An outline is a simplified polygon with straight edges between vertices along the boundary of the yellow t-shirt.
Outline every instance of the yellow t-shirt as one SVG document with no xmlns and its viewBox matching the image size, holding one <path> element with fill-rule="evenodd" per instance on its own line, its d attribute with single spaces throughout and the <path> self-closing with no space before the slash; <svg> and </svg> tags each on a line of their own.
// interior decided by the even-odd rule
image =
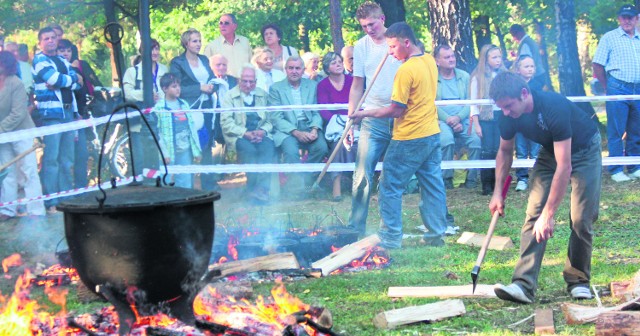
<svg viewBox="0 0 640 336">
<path fill-rule="evenodd" d="M 428 54 L 424 54 L 411 57 L 399 67 L 394 80 L 392 98 L 391 96 L 392 103 L 405 107 L 407 111 L 403 117 L 395 118 L 392 138 L 395 140 L 409 140 L 426 137 L 440 132 L 435 101 L 437 86 L 438 71 L 434 58 Z"/>
</svg>

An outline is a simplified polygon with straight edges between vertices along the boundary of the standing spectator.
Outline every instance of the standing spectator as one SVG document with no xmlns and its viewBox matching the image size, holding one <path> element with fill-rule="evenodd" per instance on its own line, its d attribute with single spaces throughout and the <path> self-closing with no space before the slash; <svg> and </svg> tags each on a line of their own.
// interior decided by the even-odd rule
<svg viewBox="0 0 640 336">
<path fill-rule="evenodd" d="M 239 163 L 253 164 L 272 163 L 275 155 L 275 146 L 271 135 L 273 127 L 264 110 L 255 112 L 234 112 L 221 114 L 221 124 L 226 143 L 236 151 Z M 267 106 L 267 92 L 256 86 L 256 70 L 253 66 L 245 65 L 242 69 L 239 86 L 232 89 L 224 98 L 221 105 L 225 108 L 238 107 L 252 107 Z M 247 173 L 247 191 L 250 198 L 255 202 L 261 204 L 269 201 L 270 178 L 271 174 L 265 173 Z"/>
<path fill-rule="evenodd" d="M 138 117 L 130 126 L 130 133 L 133 150 L 135 169 L 136 173 L 141 173 L 143 168 L 154 168 L 158 166 L 159 158 L 156 151 L 146 150 L 156 145 L 150 131 Z M 136 104 L 142 110 L 148 106 L 144 106 L 143 89 L 143 79 L 142 62 L 127 69 L 124 74 L 123 81 L 125 100 Z M 155 39 L 151 39 L 151 50 L 153 94 L 154 104 L 165 96 L 160 86 L 160 78 L 168 72 L 168 68 L 163 64 L 159 63 L 160 55 L 160 43 Z M 150 113 L 145 116 L 153 131 L 156 132 L 157 122 L 157 114 Z M 138 112 L 134 112 L 134 117 Z"/>
<path fill-rule="evenodd" d="M 72 69 L 70 64 L 62 57 L 57 55 L 57 45 L 58 39 L 55 32 L 52 28 L 47 27 L 40 30 L 38 36 L 40 52 L 34 56 L 33 70 L 35 85 L 35 94 L 38 105 L 38 114 L 44 127 L 70 122 L 79 117 L 76 102 L 72 91 L 79 89 L 83 83 L 83 79 Z M 43 185 L 45 194 L 50 194 L 71 189 L 73 184 L 72 169 L 74 162 L 74 132 L 70 131 L 44 136 L 45 147 L 42 162 L 42 171 Z M 44 201 L 48 212 L 53 213 L 57 212 L 56 208 L 59 198 Z"/>
<path fill-rule="evenodd" d="M 481 159 L 486 160 L 491 160 L 495 159 L 499 145 L 500 137 L 497 122 L 500 114 L 502 113 L 498 107 L 494 105 L 472 105 L 470 108 L 470 114 L 475 132 L 481 139 Z M 487 99 L 490 85 L 494 77 L 500 72 L 506 70 L 502 62 L 502 54 L 500 48 L 494 45 L 486 45 L 481 48 L 480 55 L 477 66 L 471 75 L 470 86 L 470 99 Z M 481 169 L 482 195 L 492 195 L 493 189 L 495 182 L 495 169 Z"/>
<path fill-rule="evenodd" d="M 18 60 L 22 62 L 29 63 L 30 61 L 28 46 L 27 44 L 21 43 L 19 44 L 18 45 Z"/>
<path fill-rule="evenodd" d="M 532 79 L 535 73 L 535 64 L 533 58 L 527 55 L 519 57 L 514 64 L 515 73 L 521 76 L 527 83 L 531 83 L 530 88 L 533 91 L 540 91 L 542 88 L 539 82 L 531 82 Z M 516 151 L 516 157 L 519 159 L 536 159 L 540 149 L 540 145 L 526 138 L 522 133 L 518 132 L 515 139 Z M 528 168 L 517 168 L 516 171 L 517 180 L 516 191 L 523 191 L 527 190 L 529 177 Z"/>
<path fill-rule="evenodd" d="M 396 72 L 401 62 L 391 57 L 386 60 L 375 82 L 372 83 L 373 76 L 382 60 L 388 56 L 388 46 L 384 35 L 386 31 L 384 14 L 380 6 L 376 2 L 366 1 L 356 10 L 356 18 L 366 35 L 357 41 L 354 47 L 354 77 L 349 96 L 349 115 L 353 113 L 364 93 L 365 87 L 371 89 L 363 104 L 363 109 L 372 109 L 391 105 L 392 85 Z M 352 198 L 352 207 L 348 225 L 357 230 L 364 237 L 371 193 L 375 190 L 374 175 L 376 166 L 386 151 L 391 138 L 392 118 L 375 118 L 367 117 L 361 120 L 355 171 L 353 175 Z M 352 139 L 352 134 L 347 137 Z"/>
<path fill-rule="evenodd" d="M 284 72 L 274 68 L 273 57 L 273 53 L 271 49 L 263 47 L 258 47 L 253 50 L 252 64 L 257 68 L 256 72 L 257 86 L 258 87 L 268 92 L 271 85 L 276 82 L 286 79 Z"/>
<path fill-rule="evenodd" d="M 345 74 L 352 75 L 353 75 L 353 65 L 354 55 L 353 57 L 354 51 L 354 47 L 352 46 L 344 46 L 341 51 L 341 55 L 343 59 L 345 71 Z"/>
<path fill-rule="evenodd" d="M 480 156 L 481 140 L 475 133 L 468 134 L 469 122 L 469 106 L 443 106 L 437 108 L 438 114 L 443 160 L 453 161 L 456 144 L 456 138 L 460 140 L 468 150 L 468 160 L 478 160 Z M 469 73 L 456 68 L 456 60 L 455 53 L 449 45 L 439 45 L 434 50 L 434 55 L 438 69 L 438 84 L 436 96 L 436 100 L 463 100 L 468 99 L 469 85 Z M 475 189 L 477 185 L 477 169 L 468 169 L 464 186 L 469 189 Z M 444 185 L 448 189 L 453 189 L 453 169 L 443 170 Z"/>
<path fill-rule="evenodd" d="M 428 232 L 424 234 L 423 243 L 429 246 L 443 246 L 445 230 L 447 226 L 446 212 L 446 193 L 442 178 L 441 164 L 442 158 L 437 111 L 435 104 L 438 70 L 433 56 L 423 53 L 417 45 L 417 40 L 411 28 L 403 21 L 390 26 L 384 34 L 389 46 L 389 54 L 403 63 L 398 70 L 393 83 L 392 103 L 390 106 L 368 110 L 353 111 L 352 117 L 394 117 L 393 136 L 385 155 L 380 188 L 380 207 L 381 224 L 378 234 L 381 239 L 380 246 L 391 249 L 400 248 L 402 243 L 402 196 L 412 176 L 416 174 L 420 187 L 421 199 L 419 207 L 422 221 Z"/>
<path fill-rule="evenodd" d="M 523 56 L 529 56 L 533 59 L 535 66 L 535 74 L 529 83 L 534 86 L 543 88 L 545 87 L 550 87 L 550 83 L 547 82 L 546 78 L 547 76 L 541 56 L 540 49 L 537 43 L 525 32 L 524 27 L 518 24 L 515 24 L 511 26 L 509 31 L 515 41 L 518 42 L 518 50 L 516 56 L 516 60 Z"/>
<path fill-rule="evenodd" d="M 190 165 L 201 160 L 201 152 L 196 128 L 191 113 L 186 113 L 183 111 L 189 109 L 187 102 L 179 98 L 181 93 L 180 79 L 174 73 L 167 73 L 160 78 L 160 86 L 164 93 L 164 99 L 159 99 L 154 108 L 155 111 L 178 111 L 173 113 L 158 113 L 158 137 L 160 146 L 165 155 L 164 159 L 166 164 L 183 165 Z M 191 174 L 175 174 L 174 181 L 176 186 L 186 188 L 193 188 L 193 180 Z"/>
<path fill-rule="evenodd" d="M 173 59 L 170 65 L 170 72 L 176 75 L 179 80 L 181 91 L 181 98 L 185 100 L 189 105 L 190 109 L 208 109 L 213 108 L 214 104 L 211 94 L 215 92 L 215 85 L 210 81 L 214 78 L 214 74 L 209 64 L 209 60 L 206 56 L 199 54 L 201 47 L 201 33 L 195 29 L 191 28 L 181 35 L 181 44 L 186 51 Z M 200 114 L 191 112 L 191 114 L 194 119 L 194 125 L 198 131 L 202 153 L 202 165 L 209 165 L 213 163 L 212 148 L 214 134 L 212 134 L 214 119 L 217 115 L 210 113 Z M 218 174 L 201 174 L 201 181 L 203 190 L 218 190 L 219 186 L 217 184 Z"/>
<path fill-rule="evenodd" d="M 86 61 L 78 59 L 78 48 L 65 38 L 58 41 L 58 54 L 66 59 L 71 64 L 72 69 L 84 79 L 84 85 L 73 93 L 77 104 L 78 113 L 82 119 L 88 119 L 87 102 L 87 94 L 93 95 L 94 86 L 102 86 L 90 65 Z M 88 150 L 87 132 L 92 132 L 87 128 L 77 130 L 75 142 L 74 179 L 74 188 L 82 188 L 88 186 L 88 179 L 87 175 L 88 169 L 88 159 L 89 155 Z"/>
<path fill-rule="evenodd" d="M 345 74 L 341 55 L 334 52 L 329 52 L 322 58 L 322 67 L 324 72 L 329 76 L 321 80 L 317 87 L 317 98 L 318 104 L 343 104 L 348 103 L 351 86 L 353 81 L 353 77 Z M 342 146 L 332 161 L 338 163 L 350 163 L 355 162 L 355 154 L 357 150 L 357 144 L 348 150 L 338 142 L 345 131 L 345 126 L 348 112 L 345 108 L 344 110 L 321 110 L 320 113 L 326 126 L 325 137 L 328 143 L 330 152 L 337 146 Z M 332 200 L 337 202 L 342 201 L 341 188 L 342 173 L 335 172 L 330 174 L 332 181 Z"/>
<path fill-rule="evenodd" d="M 55 33 L 58 40 L 63 39 L 64 37 L 64 31 L 61 25 L 60 25 L 56 23 L 53 23 L 48 26 L 53 29 Z"/>
<path fill-rule="evenodd" d="M 602 36 L 593 59 L 593 71 L 595 76 L 602 85 L 608 95 L 633 95 L 640 94 L 640 58 L 637 53 L 640 48 L 640 35 L 636 27 L 638 20 L 638 11 L 633 5 L 623 5 L 618 12 L 618 28 L 608 32 Z M 609 157 L 634 156 L 640 156 L 640 101 L 636 100 L 627 101 L 606 101 L 607 123 L 607 132 Z M 640 178 L 640 165 L 630 165 L 626 166 L 628 175 L 624 171 L 624 167 L 619 165 L 612 165 L 607 168 L 614 182 L 626 182 L 632 179 Z M 622 138 L 626 132 L 626 141 Z"/>
<path fill-rule="evenodd" d="M 0 56 L 0 134 L 15 131 L 33 128 L 35 126 L 27 110 L 28 100 L 26 91 L 20 79 L 16 76 L 17 70 L 17 60 L 10 51 L 1 51 Z M 22 186 L 26 198 L 34 198 L 42 195 L 42 191 L 37 166 L 35 153 L 31 153 L 8 168 L 7 175 L 2 182 L 0 194 L 0 203 L 15 201 L 18 197 L 18 190 Z M 7 143 L 0 143 L 0 164 L 4 164 L 23 152 L 31 148 L 33 144 L 33 138 Z M 27 210 L 29 214 L 37 216 L 45 216 L 45 209 L 42 201 L 34 201 L 27 204 Z M 0 209 L 0 220 L 5 220 L 16 216 L 16 206 L 5 206 Z M 24 185 L 20 186 L 18 181 L 23 179 Z"/>
<path fill-rule="evenodd" d="M 586 113 L 564 97 L 553 92 L 531 91 L 520 76 L 505 71 L 496 77 L 490 88 L 490 96 L 503 111 L 504 115 L 499 121 L 501 141 L 496 161 L 496 187 L 489 205 L 490 212 L 504 215 L 504 202 L 500 187 L 505 181 L 512 165 L 515 133 L 519 131 L 542 146 L 533 169 L 525 222 L 521 230 L 520 255 L 509 285 L 496 284 L 494 291 L 500 299 L 526 304 L 533 303 L 538 284 L 538 279 L 548 239 L 554 236 L 555 217 L 570 183 L 571 187 L 569 226 L 570 232 L 566 259 L 564 263 L 563 276 L 572 299 L 591 299 L 590 286 L 592 246 L 594 229 L 593 225 L 598 216 L 602 171 L 601 139 L 597 128 Z"/>
<path fill-rule="evenodd" d="M 0 51 L 4 51 L 5 38 L 4 35 L 0 35 Z"/>
<path fill-rule="evenodd" d="M 284 70 L 284 63 L 289 57 L 294 55 L 298 56 L 298 52 L 295 48 L 288 46 L 284 46 L 281 44 L 282 36 L 282 30 L 275 24 L 270 23 L 265 25 L 261 28 L 261 34 L 264 42 L 267 47 L 273 51 L 273 68 L 282 71 Z"/>
<path fill-rule="evenodd" d="M 219 28 L 221 36 L 217 38 L 206 46 L 204 50 L 204 54 L 209 57 L 215 54 L 222 54 L 229 60 L 229 74 L 235 77 L 239 77 L 240 73 L 240 69 L 243 64 L 251 62 L 252 50 L 249 41 L 246 37 L 235 34 L 238 26 L 235 15 L 231 14 L 225 14 L 221 16 L 219 23 Z"/>
<path fill-rule="evenodd" d="M 31 66 L 28 62 L 20 60 L 19 49 L 19 45 L 14 42 L 6 42 L 5 45 L 5 51 L 11 52 L 15 57 L 18 61 L 17 75 L 22 81 L 24 85 L 28 95 L 30 95 L 33 91 L 33 87 L 34 83 L 33 80 L 33 76 L 31 72 Z"/>
<path fill-rule="evenodd" d="M 311 52 L 305 52 L 301 57 L 304 62 L 305 66 L 303 77 L 309 79 L 319 82 L 326 77 L 319 70 L 318 72 L 320 60 L 319 59 L 319 55 Z"/>
<path fill-rule="evenodd" d="M 306 162 L 315 163 L 321 162 L 328 152 L 327 144 L 324 138 L 322 118 L 317 110 L 290 110 L 273 112 L 271 121 L 275 129 L 274 138 L 275 145 L 281 149 L 284 163 L 301 163 L 301 151 L 309 153 Z M 302 77 L 305 64 L 299 56 L 292 56 L 285 63 L 286 79 L 273 84 L 270 89 L 268 102 L 270 106 L 316 104 L 317 100 L 316 91 L 316 82 Z M 300 188 L 311 184 L 311 176 L 307 176 L 307 181 L 299 181 L 300 175 L 294 175 L 293 181 L 289 181 L 289 186 Z"/>
</svg>

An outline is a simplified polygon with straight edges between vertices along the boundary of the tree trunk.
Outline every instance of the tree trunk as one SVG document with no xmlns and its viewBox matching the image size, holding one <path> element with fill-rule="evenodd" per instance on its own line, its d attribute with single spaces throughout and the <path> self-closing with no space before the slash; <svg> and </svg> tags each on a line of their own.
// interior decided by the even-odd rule
<svg viewBox="0 0 640 336">
<path fill-rule="evenodd" d="M 540 22 L 536 20 L 534 24 L 536 35 L 536 41 L 538 45 L 542 63 L 546 70 L 545 77 L 545 84 L 550 90 L 554 91 L 550 76 L 549 57 L 547 51 L 546 41 L 545 36 L 545 29 L 546 31 L 545 25 Z"/>
<path fill-rule="evenodd" d="M 496 22 L 493 23 L 494 27 L 499 43 L 500 48 L 502 51 L 503 61 L 503 65 L 504 63 L 505 67 L 510 68 L 512 63 L 513 62 L 509 60 L 509 53 L 507 49 L 506 45 L 504 41 L 504 35 L 501 30 L 499 26 Z M 481 48 L 480 44 L 478 43 L 479 48 Z"/>
<path fill-rule="evenodd" d="M 310 42 L 308 34 L 305 26 L 304 23 L 300 23 L 298 27 L 298 36 L 303 45 L 302 50 L 304 52 L 309 52 L 310 50 Z"/>
<path fill-rule="evenodd" d="M 109 32 L 110 40 L 117 43 L 111 43 L 107 40 L 107 44 L 111 52 L 111 59 L 112 81 L 112 86 L 122 86 L 121 80 L 124 69 L 124 58 L 119 38 L 118 39 L 119 32 L 116 26 L 111 26 Z M 103 3 L 105 12 L 105 16 L 108 23 L 117 23 L 118 21 L 116 15 L 114 0 L 103 0 Z"/>
<path fill-rule="evenodd" d="M 340 0 L 330 0 L 330 26 L 334 49 L 335 53 L 340 53 L 344 46 L 344 42 L 342 34 L 342 26 L 341 7 Z"/>
<path fill-rule="evenodd" d="M 486 44 L 491 44 L 491 32 L 490 28 L 489 17 L 485 15 L 479 15 L 473 22 L 473 27 L 474 33 L 476 40 L 476 46 L 479 53 L 482 46 Z"/>
<path fill-rule="evenodd" d="M 555 0 L 555 6 L 557 30 L 558 50 L 558 67 L 560 87 L 560 92 L 567 96 L 585 96 L 584 83 L 578 55 L 574 0 Z M 584 110 L 591 115 L 596 114 L 590 103 L 579 103 L 578 105 Z"/>
<path fill-rule="evenodd" d="M 472 29 L 472 24 L 469 5 L 469 0 L 427 0 L 431 25 L 431 30 L 434 46 L 445 43 L 451 46 L 455 50 L 458 67 L 470 72 L 475 68 L 477 61 L 474 53 Z"/>
<path fill-rule="evenodd" d="M 404 4 L 404 0 L 375 0 L 381 7 L 385 15 L 385 23 L 387 27 L 393 23 L 406 21 L 406 13 Z"/>
</svg>

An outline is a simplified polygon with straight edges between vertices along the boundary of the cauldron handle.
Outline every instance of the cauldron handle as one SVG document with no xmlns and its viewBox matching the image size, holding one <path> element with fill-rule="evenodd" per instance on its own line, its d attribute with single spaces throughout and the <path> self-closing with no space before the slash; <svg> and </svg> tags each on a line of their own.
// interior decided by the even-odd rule
<svg viewBox="0 0 640 336">
<path fill-rule="evenodd" d="M 102 207 L 105 201 L 107 196 L 101 185 L 102 179 L 101 181 L 102 158 L 104 151 L 105 143 L 112 118 L 117 111 L 124 109 L 125 117 L 125 121 L 128 137 L 129 150 L 131 161 L 132 178 L 136 181 L 135 163 L 133 153 L 131 136 L 128 113 L 129 113 L 128 108 L 131 108 L 138 113 L 152 136 L 160 154 L 162 163 L 164 167 L 165 172 L 162 178 L 164 185 L 167 185 L 166 179 L 168 175 L 168 170 L 165 158 L 156 135 L 152 130 L 151 127 L 138 106 L 132 103 L 124 103 L 115 107 L 111 113 L 105 127 L 101 144 L 101 150 L 98 159 L 98 187 L 102 194 L 102 198 L 96 197 L 96 199 L 99 203 L 100 207 Z M 112 188 L 115 188 L 115 184 L 112 182 Z"/>
</svg>

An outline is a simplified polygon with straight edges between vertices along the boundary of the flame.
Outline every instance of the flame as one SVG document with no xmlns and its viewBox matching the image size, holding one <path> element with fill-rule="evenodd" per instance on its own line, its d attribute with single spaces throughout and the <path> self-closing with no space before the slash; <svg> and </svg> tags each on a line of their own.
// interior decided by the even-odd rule
<svg viewBox="0 0 640 336">
<path fill-rule="evenodd" d="M 59 264 L 57 264 L 50 267 L 43 271 L 41 275 L 34 280 L 36 285 L 49 287 L 54 286 L 59 286 L 65 284 L 65 280 L 73 283 L 78 282 L 80 278 L 77 272 L 74 268 L 70 268 L 64 267 Z"/>
<path fill-rule="evenodd" d="M 250 331 L 262 335 L 282 335 L 282 331 L 288 324 L 288 318 L 295 313 L 303 311 L 308 311 L 311 307 L 287 292 L 283 284 L 279 284 L 270 291 L 272 297 L 268 300 L 261 296 L 253 303 L 245 299 L 237 300 L 231 296 L 223 297 L 214 288 L 210 287 L 195 299 L 193 308 L 195 315 L 204 320 L 236 329 Z M 310 335 L 317 335 L 315 330 L 305 325 L 305 331 Z"/>
<path fill-rule="evenodd" d="M 390 260 L 386 252 L 377 246 L 369 248 L 361 258 L 352 260 L 350 263 L 330 273 L 331 275 L 343 273 L 346 269 L 373 269 L 385 267 L 389 264 Z M 332 251 L 334 248 L 332 245 Z M 335 251 L 340 249 L 335 249 Z"/>
<path fill-rule="evenodd" d="M 2 266 L 4 273 L 7 273 L 9 267 L 19 266 L 23 264 L 22 263 L 21 255 L 17 253 L 16 253 L 5 258 L 2 262 Z"/>
</svg>

